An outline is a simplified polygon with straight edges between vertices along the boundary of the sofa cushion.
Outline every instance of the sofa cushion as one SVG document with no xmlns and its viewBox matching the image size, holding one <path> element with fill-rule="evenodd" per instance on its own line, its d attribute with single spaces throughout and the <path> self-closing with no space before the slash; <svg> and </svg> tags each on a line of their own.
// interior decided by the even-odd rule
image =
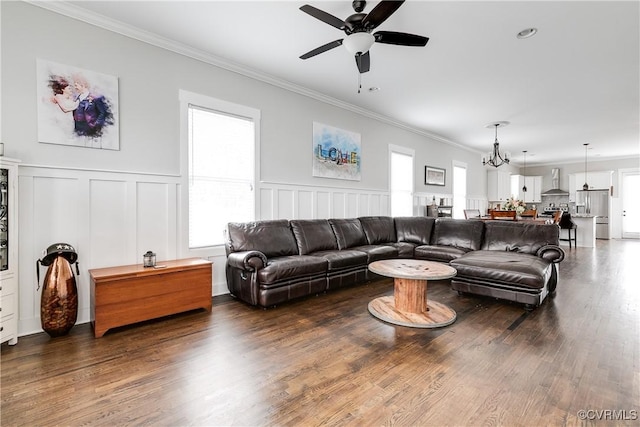
<svg viewBox="0 0 640 427">
<path fill-rule="evenodd" d="M 369 217 L 360 217 L 359 219 L 366 237 L 368 244 L 372 245 L 388 243 L 396 241 L 396 236 L 393 218 L 384 216 L 371 216 Z"/>
<path fill-rule="evenodd" d="M 227 243 L 231 252 L 246 251 L 260 251 L 265 254 L 268 258 L 281 256 L 298 255 L 298 248 L 293 234 L 287 220 L 266 220 L 243 223 L 229 223 L 227 229 Z"/>
<path fill-rule="evenodd" d="M 378 260 L 390 259 L 398 257 L 398 249 L 390 245 L 364 245 L 354 247 L 351 249 L 363 252 L 367 254 L 367 264 Z"/>
<path fill-rule="evenodd" d="M 435 218 L 427 217 L 396 217 L 394 221 L 396 232 L 397 242 L 406 242 L 421 245 L 429 244 L 432 232 L 435 222 Z"/>
<path fill-rule="evenodd" d="M 447 263 L 469 252 L 468 249 L 451 246 L 422 245 L 416 247 L 414 250 L 414 255 L 415 259 L 444 262 Z"/>
<path fill-rule="evenodd" d="M 258 270 L 258 274 L 259 282 L 263 285 L 267 285 L 298 278 L 311 277 L 319 275 L 326 274 L 328 266 L 327 261 L 323 258 L 304 255 L 295 255 L 273 258 L 269 259 L 267 266 L 265 268 Z"/>
<path fill-rule="evenodd" d="M 414 258 L 414 248 L 419 245 L 414 243 L 404 242 L 397 242 L 390 245 L 398 250 L 398 258 Z"/>
<path fill-rule="evenodd" d="M 355 218 L 353 219 L 330 219 L 328 220 L 333 230 L 337 240 L 338 248 L 341 250 L 367 244 L 367 240 L 359 220 Z"/>
<path fill-rule="evenodd" d="M 312 253 L 311 255 L 317 257 L 321 257 L 327 260 L 328 264 L 328 271 L 330 272 L 347 269 L 351 269 L 355 267 L 361 267 L 366 268 L 368 258 L 367 254 L 361 251 L 349 249 L 344 250 L 322 251 Z"/>
<path fill-rule="evenodd" d="M 531 254 L 535 255 L 540 248 L 546 245 L 559 245 L 559 227 L 555 224 L 539 224 L 519 222 L 495 221 L 490 221 L 485 224 L 485 236 L 482 248 L 484 250 L 510 251 Z"/>
<path fill-rule="evenodd" d="M 320 219 L 316 220 L 290 220 L 291 229 L 297 242 L 300 255 L 305 255 L 313 252 L 338 249 L 336 238 L 329 222 L 325 219 Z"/>
<path fill-rule="evenodd" d="M 549 280 L 552 274 L 553 264 L 535 255 L 503 251 L 478 250 L 466 254 L 452 261 L 450 265 L 456 269 L 458 279 L 467 277 L 476 281 L 500 284 L 511 286 L 520 286 L 533 289 L 542 289 Z"/>
<path fill-rule="evenodd" d="M 484 221 L 441 218 L 435 220 L 435 226 L 431 241 L 431 245 L 444 246 L 451 246 L 467 250 L 479 250 L 482 244 L 484 225 Z"/>
</svg>

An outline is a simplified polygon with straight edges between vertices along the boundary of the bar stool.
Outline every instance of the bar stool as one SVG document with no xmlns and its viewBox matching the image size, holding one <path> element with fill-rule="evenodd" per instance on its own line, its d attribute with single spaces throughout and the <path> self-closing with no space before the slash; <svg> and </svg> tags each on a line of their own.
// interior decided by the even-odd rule
<svg viewBox="0 0 640 427">
<path fill-rule="evenodd" d="M 565 241 L 569 241 L 570 250 L 572 247 L 572 239 L 577 248 L 577 240 L 576 233 L 577 225 L 571 220 L 571 216 L 569 212 L 564 212 L 560 220 L 559 225 L 561 230 L 567 230 L 568 238 L 559 238 L 559 240 Z M 573 239 L 572 236 L 572 230 L 573 232 Z"/>
</svg>

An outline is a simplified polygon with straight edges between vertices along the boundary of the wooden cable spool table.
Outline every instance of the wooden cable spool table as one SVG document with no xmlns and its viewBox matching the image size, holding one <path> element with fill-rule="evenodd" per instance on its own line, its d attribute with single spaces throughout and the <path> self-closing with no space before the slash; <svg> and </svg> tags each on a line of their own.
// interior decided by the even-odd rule
<svg viewBox="0 0 640 427">
<path fill-rule="evenodd" d="M 433 328 L 451 325 L 456 320 L 456 314 L 454 310 L 441 303 L 427 299 L 427 281 L 448 279 L 456 275 L 456 270 L 448 265 L 436 262 L 407 259 L 391 259 L 389 260 L 376 261 L 368 265 L 369 270 L 380 275 L 394 278 L 394 295 L 380 297 L 373 300 L 368 304 L 368 310 L 375 317 L 386 322 L 397 325 L 418 328 Z"/>
</svg>

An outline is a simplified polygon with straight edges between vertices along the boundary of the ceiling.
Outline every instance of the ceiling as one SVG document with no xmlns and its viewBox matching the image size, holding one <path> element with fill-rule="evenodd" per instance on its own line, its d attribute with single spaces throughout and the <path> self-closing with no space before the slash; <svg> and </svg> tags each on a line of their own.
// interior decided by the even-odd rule
<svg viewBox="0 0 640 427">
<path fill-rule="evenodd" d="M 640 156 L 640 3 L 636 1 L 495 1 L 408 1 L 375 30 L 399 31 L 430 37 L 427 47 L 394 46 L 377 43 L 371 48 L 371 71 L 362 75 L 362 92 L 357 94 L 358 74 L 354 58 L 342 46 L 306 60 L 298 59 L 303 53 L 344 36 L 343 32 L 298 10 L 307 3 L 342 19 L 354 13 L 350 1 L 314 1 L 84 1 L 63 3 L 68 10 L 75 10 L 78 16 L 98 18 L 103 25 L 124 32 L 139 31 L 182 48 L 215 58 L 249 75 L 270 80 L 361 109 L 480 152 L 490 151 L 494 138 L 494 129 L 484 127 L 490 122 L 509 121 L 511 125 L 498 129 L 499 148 L 510 152 L 514 163 L 522 163 L 523 150 L 527 150 L 527 165 L 578 162 L 584 160 L 584 143 L 589 143 L 589 158 L 609 159 Z M 529 39 L 517 39 L 517 32 L 535 26 L 539 32 Z M 378 2 L 370 1 L 363 12 L 370 12 Z M 381 88 L 372 93 L 370 87 Z"/>
</svg>

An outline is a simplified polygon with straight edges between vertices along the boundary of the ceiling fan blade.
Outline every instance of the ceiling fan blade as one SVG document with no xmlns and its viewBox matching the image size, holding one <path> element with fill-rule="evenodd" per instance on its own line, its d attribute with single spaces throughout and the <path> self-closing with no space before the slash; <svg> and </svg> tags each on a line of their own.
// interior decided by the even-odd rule
<svg viewBox="0 0 640 427">
<path fill-rule="evenodd" d="M 370 55 L 368 51 L 366 53 L 362 54 L 357 54 L 355 57 L 356 62 L 358 69 L 361 74 L 364 73 L 368 72 L 370 69 Z"/>
<path fill-rule="evenodd" d="M 300 7 L 300 10 L 314 17 L 319 20 L 328 24 L 336 28 L 344 31 L 347 27 L 347 24 L 342 20 L 328 13 L 314 7 L 310 5 L 304 5 Z"/>
<path fill-rule="evenodd" d="M 404 0 L 400 1 L 380 1 L 368 15 L 363 19 L 362 23 L 363 27 L 369 30 L 373 29 L 377 27 L 393 14 L 404 2 Z"/>
<path fill-rule="evenodd" d="M 374 33 L 375 41 L 379 43 L 398 45 L 407 46 L 425 46 L 430 38 L 417 35 L 399 32 L 385 31 L 379 31 Z"/>
<path fill-rule="evenodd" d="M 342 45 L 343 39 L 338 39 L 310 51 L 300 56 L 300 59 L 307 59 L 334 48 L 339 46 Z"/>
</svg>

